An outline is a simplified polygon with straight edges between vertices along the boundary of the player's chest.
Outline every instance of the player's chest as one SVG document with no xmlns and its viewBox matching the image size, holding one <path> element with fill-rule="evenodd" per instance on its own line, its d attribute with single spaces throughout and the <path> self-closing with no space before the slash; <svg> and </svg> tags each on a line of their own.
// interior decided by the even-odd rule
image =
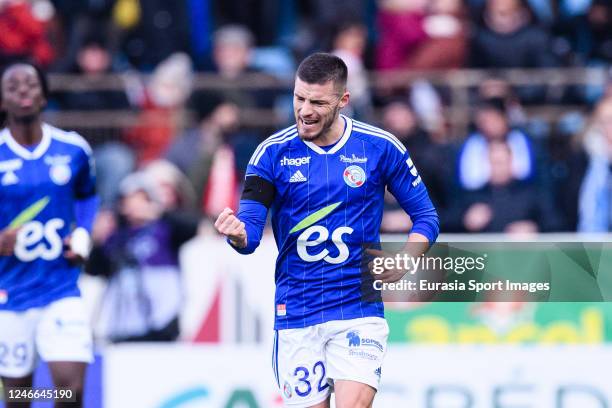
<svg viewBox="0 0 612 408">
<path fill-rule="evenodd" d="M 336 195 L 344 200 L 363 200 L 364 195 L 378 190 L 383 183 L 380 165 L 374 157 L 369 157 L 363 153 L 357 153 L 345 152 L 341 154 L 327 155 L 307 152 L 301 154 L 283 155 L 278 159 L 277 184 L 277 189 L 283 198 L 302 199 L 310 199 L 318 197 L 324 200 Z"/>
<path fill-rule="evenodd" d="M 75 176 L 72 161 L 70 156 L 57 154 L 49 154 L 35 160 L 30 160 L 19 158 L 12 158 L 0 157 L 0 195 L 5 198 L 17 199 L 23 197 L 45 195 L 49 194 L 56 195 L 60 195 L 69 194 Z"/>
</svg>

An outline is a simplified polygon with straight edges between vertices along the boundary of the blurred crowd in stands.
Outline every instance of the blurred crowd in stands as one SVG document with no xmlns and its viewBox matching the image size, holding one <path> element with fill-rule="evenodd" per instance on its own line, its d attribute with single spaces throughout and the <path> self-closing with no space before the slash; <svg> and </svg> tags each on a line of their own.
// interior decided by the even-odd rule
<svg viewBox="0 0 612 408">
<path fill-rule="evenodd" d="M 236 206 L 245 165 L 256 145 L 275 129 L 271 126 L 254 126 L 243 123 L 244 111 L 273 115 L 279 127 L 292 123 L 291 88 L 276 85 L 289 81 L 299 60 L 313 51 L 332 51 L 344 59 L 349 67 L 349 87 L 352 97 L 347 114 L 381 126 L 396 135 L 408 147 L 439 209 L 443 232 L 610 231 L 612 216 L 608 161 L 612 137 L 610 102 L 612 87 L 585 85 L 554 87 L 537 84 L 512 86 L 498 70 L 513 68 L 608 67 L 612 58 L 612 0 L 191 0 L 1 0 L 0 9 L 0 61 L 29 58 L 53 73 L 78 74 L 79 91 L 58 89 L 49 103 L 49 110 L 88 112 L 136 112 L 136 125 L 121 129 L 118 138 L 97 138 L 88 126 L 78 130 L 95 146 L 101 197 L 105 208 L 115 212 L 121 197 L 120 184 L 124 177 L 152 163 L 172 167 L 178 175 L 170 181 L 189 186 L 190 200 L 180 197 L 178 207 L 212 218 L 225 206 Z M 369 74 L 402 71 L 426 72 L 461 68 L 487 69 L 487 77 L 469 92 L 470 116 L 462 133 L 448 125 L 448 88 L 419 79 L 404 83 L 379 81 L 375 87 Z M 383 226 L 384 231 L 407 231 L 411 225 L 391 200 Z M 568 108 L 552 122 L 531 117 L 525 109 L 536 104 Z M 218 87 L 196 86 L 196 79 L 201 72 L 215 74 L 218 81 L 235 86 Z M 124 87 L 108 89 L 101 82 L 107 73 L 124 73 Z M 255 72 L 263 82 L 247 86 L 240 80 Z"/>
<path fill-rule="evenodd" d="M 78 74 L 79 90 L 57 88 L 49 102 L 48 111 L 135 113 L 135 125 L 123 127 L 111 137 L 98 137 L 91 126 L 73 126 L 93 144 L 103 208 L 94 232 L 96 247 L 90 273 L 110 277 L 106 319 L 113 323 L 107 334 L 110 339 L 174 339 L 178 333 L 177 319 L 180 301 L 178 247 L 197 233 L 199 221 L 214 218 L 225 206 L 236 207 L 247 162 L 257 145 L 275 130 L 293 123 L 291 81 L 297 64 L 312 51 L 330 51 L 348 63 L 351 103 L 344 113 L 387 129 L 405 143 L 438 209 L 442 232 L 491 232 L 529 234 L 540 232 L 608 232 L 612 230 L 612 85 L 578 84 L 554 87 L 535 83 L 514 86 L 503 73 L 508 69 L 600 68 L 608 71 L 612 60 L 612 0 L 64 0 L 0 0 L 0 63 L 28 59 L 56 74 Z M 487 70 L 483 80 L 469 90 L 465 103 L 469 105 L 463 129 L 450 125 L 449 87 L 417 76 L 408 82 L 384 81 L 385 73 L 404 72 L 424 73 L 467 68 Z M 130 271 L 157 270 L 138 286 L 143 292 L 164 290 L 163 301 L 147 306 L 146 319 L 129 318 L 143 306 L 137 300 Z M 407 232 L 411 222 L 390 196 L 382 226 L 383 232 Z M 557 107 L 555 120 L 543 120 L 528 113 L 531 106 Z M 122 74 L 122 87 L 105 86 L 106 74 Z M 256 118 L 275 118 L 258 125 L 244 121 L 246 111 Z M 214 74 L 212 83 L 229 86 L 197 84 L 202 73 Z M 124 327 L 116 316 L 124 316 L 129 323 Z"/>
</svg>

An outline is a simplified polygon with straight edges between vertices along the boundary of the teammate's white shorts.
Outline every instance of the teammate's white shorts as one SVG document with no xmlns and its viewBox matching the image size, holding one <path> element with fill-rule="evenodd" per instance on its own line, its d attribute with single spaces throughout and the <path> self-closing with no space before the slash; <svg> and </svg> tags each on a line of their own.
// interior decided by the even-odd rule
<svg viewBox="0 0 612 408">
<path fill-rule="evenodd" d="M 48 362 L 57 361 L 71 361 L 91 363 L 93 358 L 91 329 L 81 297 L 68 297 L 56 301 L 42 308 L 33 308 L 22 312 L 6 311 L 0 311 L 0 376 L 15 378 L 24 377 L 33 371 L 39 357 Z"/>
<path fill-rule="evenodd" d="M 330 384 L 337 380 L 350 380 L 366 384 L 377 389 L 380 379 L 382 362 L 386 352 L 389 329 L 385 319 L 378 317 L 367 317 L 348 320 L 336 320 L 304 328 L 279 330 L 275 331 L 273 355 L 273 367 L 275 378 L 280 389 L 285 405 L 292 407 L 309 407 L 327 399 L 331 392 Z"/>
</svg>

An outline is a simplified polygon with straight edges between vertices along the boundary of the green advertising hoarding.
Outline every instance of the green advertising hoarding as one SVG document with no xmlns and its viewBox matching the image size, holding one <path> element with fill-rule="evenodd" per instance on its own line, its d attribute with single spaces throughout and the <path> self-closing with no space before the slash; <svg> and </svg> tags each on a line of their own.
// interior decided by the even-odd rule
<svg viewBox="0 0 612 408">
<path fill-rule="evenodd" d="M 414 304 L 402 309 L 392 304 L 387 305 L 385 314 L 390 327 L 389 341 L 397 343 L 436 344 L 598 344 L 612 342 L 612 303 L 600 302 L 589 302 L 573 303 L 567 302 L 551 303 L 492 302 L 488 303 L 456 302 L 454 303 L 428 303 Z"/>
</svg>

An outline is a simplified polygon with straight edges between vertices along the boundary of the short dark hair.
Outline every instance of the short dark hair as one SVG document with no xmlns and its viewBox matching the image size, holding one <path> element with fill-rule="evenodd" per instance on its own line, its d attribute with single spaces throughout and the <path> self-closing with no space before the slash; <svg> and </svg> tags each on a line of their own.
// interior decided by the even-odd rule
<svg viewBox="0 0 612 408">
<path fill-rule="evenodd" d="M 324 84 L 332 80 L 336 86 L 344 88 L 346 87 L 348 72 L 347 66 L 342 59 L 332 54 L 319 52 L 311 55 L 304 59 L 300 64 L 297 70 L 297 77 L 304 82 L 312 84 Z"/>
</svg>

